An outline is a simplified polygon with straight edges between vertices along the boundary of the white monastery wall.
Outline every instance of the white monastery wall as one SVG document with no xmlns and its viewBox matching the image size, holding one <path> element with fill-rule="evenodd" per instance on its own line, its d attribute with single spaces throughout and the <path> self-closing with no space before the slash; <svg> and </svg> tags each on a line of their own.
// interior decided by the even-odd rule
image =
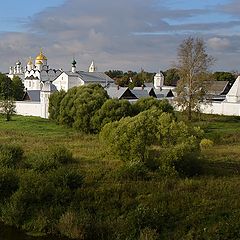
<svg viewBox="0 0 240 240">
<path fill-rule="evenodd" d="M 240 103 L 220 102 L 213 102 L 210 104 L 206 105 L 202 105 L 201 108 L 202 112 L 204 113 L 211 114 L 228 115 L 233 115 L 240 116 Z"/>
<path fill-rule="evenodd" d="M 41 103 L 39 102 L 34 102 L 20 101 L 16 101 L 16 109 L 15 109 L 17 114 L 27 116 L 41 116 Z"/>
</svg>

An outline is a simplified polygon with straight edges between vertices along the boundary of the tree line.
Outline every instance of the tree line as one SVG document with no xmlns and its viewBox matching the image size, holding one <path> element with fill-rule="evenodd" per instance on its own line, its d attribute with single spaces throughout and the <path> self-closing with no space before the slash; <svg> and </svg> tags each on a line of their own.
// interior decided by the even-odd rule
<svg viewBox="0 0 240 240">
<path fill-rule="evenodd" d="M 146 83 L 153 82 L 153 78 L 156 73 L 149 72 L 142 70 L 139 72 L 130 71 L 124 72 L 120 70 L 109 70 L 105 72 L 108 76 L 115 80 L 115 83 L 120 86 L 133 88 L 134 87 L 139 87 L 143 85 Z M 217 72 L 209 73 L 208 78 L 208 79 L 216 81 L 227 81 L 231 84 L 233 84 L 238 75 L 238 73 L 234 71 L 230 72 L 220 71 L 215 71 Z M 175 67 L 160 72 L 162 72 L 164 76 L 164 85 L 169 86 L 176 86 L 179 80 L 180 80 L 180 76 L 179 69 Z"/>
</svg>

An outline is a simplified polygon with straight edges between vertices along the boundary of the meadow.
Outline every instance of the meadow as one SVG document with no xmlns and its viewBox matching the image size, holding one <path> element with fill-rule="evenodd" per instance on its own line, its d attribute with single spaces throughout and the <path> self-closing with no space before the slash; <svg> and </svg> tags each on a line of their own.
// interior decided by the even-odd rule
<svg viewBox="0 0 240 240">
<path fill-rule="evenodd" d="M 106 152 L 99 142 L 98 135 L 89 135 L 80 133 L 73 129 L 57 125 L 49 120 L 33 117 L 14 116 L 12 121 L 7 122 L 0 117 L 0 144 L 11 144 L 20 146 L 24 151 L 24 159 L 30 159 L 35 155 L 47 153 L 52 146 L 64 146 L 73 154 L 74 162 L 64 167 L 78 170 L 83 177 L 83 184 L 72 192 L 63 189 L 51 196 L 52 186 L 48 187 L 48 179 L 52 179 L 52 172 L 38 172 L 36 176 L 31 175 L 33 171 L 24 165 L 15 170 L 25 184 L 32 187 L 32 191 L 24 190 L 29 194 L 33 194 L 30 199 L 24 195 L 11 197 L 10 201 L 17 201 L 18 208 L 22 208 L 22 213 L 11 210 L 16 205 L 5 206 L 6 203 L 1 203 L 1 219 L 7 224 L 12 224 L 30 233 L 54 234 L 68 237 L 74 239 L 162 239 L 190 239 L 240 239 L 240 175 L 240 118 L 208 115 L 203 115 L 200 120 L 192 124 L 201 126 L 205 133 L 205 137 L 214 141 L 214 145 L 209 148 L 203 149 L 203 171 L 201 175 L 190 178 L 170 177 L 164 178 L 153 172 L 145 173 L 143 177 L 129 174 L 121 176 L 122 162 L 114 156 Z M 35 179 L 39 184 L 29 184 L 23 176 L 27 171 L 31 179 Z M 42 184 L 48 192 L 48 194 L 33 190 Z M 36 193 L 43 196 L 35 198 Z M 30 203 L 25 205 L 26 199 Z"/>
</svg>

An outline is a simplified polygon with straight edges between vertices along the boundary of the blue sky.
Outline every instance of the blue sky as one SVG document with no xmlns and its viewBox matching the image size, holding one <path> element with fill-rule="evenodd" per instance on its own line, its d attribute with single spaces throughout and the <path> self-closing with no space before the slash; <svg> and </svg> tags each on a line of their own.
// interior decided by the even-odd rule
<svg viewBox="0 0 240 240">
<path fill-rule="evenodd" d="M 49 60 L 49 65 L 56 68 L 70 69 L 70 63 L 74 55 L 78 63 L 79 70 L 86 70 L 91 61 L 94 59 L 100 71 L 112 69 L 133 70 L 138 71 L 142 68 L 148 71 L 166 70 L 176 64 L 177 49 L 180 44 L 188 35 L 202 37 L 206 43 L 208 53 L 217 59 L 213 70 L 240 71 L 239 57 L 240 49 L 240 7 L 239 0 L 158 0 L 47 0 L 35 1 L 23 0 L 19 1 L 13 0 L 11 1 L 2 1 L 0 5 L 1 9 L 0 24 L 0 71 L 8 71 L 9 66 L 20 59 L 24 64 L 29 56 L 35 57 L 42 47 Z"/>
<path fill-rule="evenodd" d="M 59 6 L 60 5 L 65 1 L 63 0 L 44 0 L 38 1 L 20 0 L 22 1 L 14 0 L 10 0 L 8 1 L 1 1 L 0 6 L 1 6 L 0 25 L 0 30 L 1 32 L 5 31 L 9 32 L 10 31 L 22 31 L 26 30 L 24 26 L 29 20 L 31 17 L 40 12 L 46 10 L 46 8 Z"/>
</svg>

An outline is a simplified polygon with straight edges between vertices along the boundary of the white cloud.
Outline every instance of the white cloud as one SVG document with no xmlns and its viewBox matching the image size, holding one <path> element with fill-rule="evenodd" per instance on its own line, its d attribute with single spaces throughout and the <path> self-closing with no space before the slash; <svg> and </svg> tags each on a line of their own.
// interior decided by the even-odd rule
<svg viewBox="0 0 240 240">
<path fill-rule="evenodd" d="M 209 46 L 215 50 L 223 50 L 229 48 L 230 48 L 231 44 L 229 40 L 229 39 L 226 38 L 214 37 L 209 39 L 208 38 L 207 42 Z"/>
</svg>

